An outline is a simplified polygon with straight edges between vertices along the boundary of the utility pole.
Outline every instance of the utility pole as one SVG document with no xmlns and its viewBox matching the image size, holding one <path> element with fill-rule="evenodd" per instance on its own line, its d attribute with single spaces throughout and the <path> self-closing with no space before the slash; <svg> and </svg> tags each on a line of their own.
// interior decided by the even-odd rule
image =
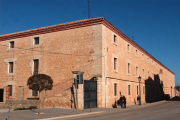
<svg viewBox="0 0 180 120">
<path fill-rule="evenodd" d="M 88 0 L 88 19 L 90 19 L 90 0 Z"/>
</svg>

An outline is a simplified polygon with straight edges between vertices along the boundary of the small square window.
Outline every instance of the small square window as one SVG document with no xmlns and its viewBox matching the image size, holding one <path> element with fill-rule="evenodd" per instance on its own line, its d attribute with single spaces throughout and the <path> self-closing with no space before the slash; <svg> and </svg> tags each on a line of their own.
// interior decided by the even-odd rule
<svg viewBox="0 0 180 120">
<path fill-rule="evenodd" d="M 114 38 L 113 42 L 116 43 L 117 43 L 117 36 L 115 35 L 114 34 Z"/>
<path fill-rule="evenodd" d="M 13 62 L 9 62 L 9 73 L 13 73 Z"/>
<path fill-rule="evenodd" d="M 10 48 L 14 48 L 14 41 L 11 41 L 10 44 L 9 48 L 10 46 Z"/>
<path fill-rule="evenodd" d="M 35 37 L 34 40 L 34 45 L 38 45 L 39 43 L 39 37 Z"/>
</svg>

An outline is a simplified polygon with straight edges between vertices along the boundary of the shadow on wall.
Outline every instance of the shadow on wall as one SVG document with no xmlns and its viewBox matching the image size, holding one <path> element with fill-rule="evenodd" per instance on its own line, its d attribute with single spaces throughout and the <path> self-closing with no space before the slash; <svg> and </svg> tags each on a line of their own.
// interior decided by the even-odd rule
<svg viewBox="0 0 180 120">
<path fill-rule="evenodd" d="M 146 97 L 145 95 L 145 100 L 147 103 L 159 101 L 163 100 L 164 96 L 163 85 L 163 81 L 160 80 L 159 74 L 155 75 L 154 73 L 154 81 L 151 77 L 147 77 L 149 78 L 145 80 L 145 93 Z"/>
</svg>

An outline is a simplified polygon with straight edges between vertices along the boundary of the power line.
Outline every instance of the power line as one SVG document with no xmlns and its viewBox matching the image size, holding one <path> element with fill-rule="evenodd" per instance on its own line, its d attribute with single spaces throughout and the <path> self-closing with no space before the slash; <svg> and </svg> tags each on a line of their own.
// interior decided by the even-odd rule
<svg viewBox="0 0 180 120">
<path fill-rule="evenodd" d="M 15 49 L 19 49 L 26 50 L 39 52 L 53 54 L 58 54 L 63 55 L 76 56 L 100 56 L 98 55 L 82 55 L 78 54 L 80 55 L 76 54 L 71 54 L 59 52 L 54 52 L 46 51 L 38 50 L 34 50 L 34 48 L 28 49 L 17 47 L 12 48 Z M 9 47 L 11 46 L 4 45 L 0 45 L 5 47 Z"/>
</svg>

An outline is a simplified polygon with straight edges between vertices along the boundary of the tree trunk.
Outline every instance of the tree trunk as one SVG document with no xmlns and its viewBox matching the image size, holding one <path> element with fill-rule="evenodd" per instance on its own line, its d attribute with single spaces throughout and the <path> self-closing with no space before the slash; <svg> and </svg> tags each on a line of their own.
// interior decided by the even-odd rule
<svg viewBox="0 0 180 120">
<path fill-rule="evenodd" d="M 40 95 L 40 91 L 39 93 L 39 109 L 38 114 L 40 114 L 40 106 L 41 102 Z"/>
</svg>

